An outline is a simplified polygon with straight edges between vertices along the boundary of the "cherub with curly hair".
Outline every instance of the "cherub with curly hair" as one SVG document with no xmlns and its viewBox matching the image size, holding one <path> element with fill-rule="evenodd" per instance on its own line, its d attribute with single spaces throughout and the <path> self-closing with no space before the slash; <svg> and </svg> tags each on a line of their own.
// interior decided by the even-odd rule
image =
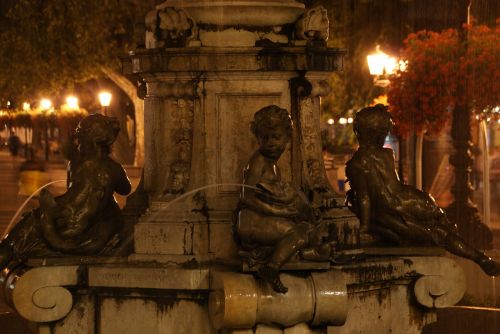
<svg viewBox="0 0 500 334">
<path fill-rule="evenodd" d="M 450 223 L 442 209 L 438 207 L 434 200 L 429 194 L 401 182 L 395 169 L 394 155 L 392 149 L 383 147 L 385 139 L 392 126 L 391 116 L 384 105 L 379 104 L 373 107 L 368 107 L 361 110 L 355 115 L 353 126 L 359 143 L 359 148 L 346 164 L 346 175 L 351 187 L 347 194 L 347 204 L 360 220 L 361 228 L 361 233 L 366 235 L 373 234 L 398 244 L 433 244 L 441 246 L 453 254 L 475 261 L 483 270 L 487 274 L 493 276 L 500 275 L 500 264 L 466 243 L 457 233 L 456 226 Z"/>
<path fill-rule="evenodd" d="M 24 217 L 0 243 L 0 269 L 11 261 L 31 256 L 42 256 L 62 254 L 95 255 L 102 251 L 111 239 L 119 232 L 122 225 L 121 212 L 114 197 L 114 192 L 126 196 L 131 190 L 131 185 L 123 167 L 109 157 L 112 143 L 116 140 L 120 127 L 117 119 L 97 114 L 92 114 L 83 119 L 76 130 L 76 136 L 78 143 L 78 153 L 70 163 L 70 171 L 68 175 L 68 190 L 62 195 L 54 198 L 47 189 L 42 190 L 40 197 L 40 207 Z"/>
<path fill-rule="evenodd" d="M 235 227 L 235 234 L 242 248 L 249 251 L 254 251 L 253 255 L 260 256 L 254 252 L 263 251 L 265 259 L 263 264 L 258 270 L 258 275 L 270 284 L 276 292 L 286 293 L 287 289 L 282 283 L 279 276 L 279 270 L 288 260 L 299 252 L 308 248 L 321 245 L 321 233 L 311 207 L 304 198 L 287 183 L 282 181 L 280 169 L 277 165 L 278 160 L 284 152 L 292 133 L 292 122 L 288 111 L 277 106 L 271 105 L 263 108 L 256 113 L 250 128 L 259 142 L 259 149 L 253 154 L 244 170 L 244 184 L 249 187 L 242 187 L 241 198 L 236 212 Z M 328 259 L 331 250 L 327 247 L 320 253 L 316 252 L 318 259 Z"/>
</svg>

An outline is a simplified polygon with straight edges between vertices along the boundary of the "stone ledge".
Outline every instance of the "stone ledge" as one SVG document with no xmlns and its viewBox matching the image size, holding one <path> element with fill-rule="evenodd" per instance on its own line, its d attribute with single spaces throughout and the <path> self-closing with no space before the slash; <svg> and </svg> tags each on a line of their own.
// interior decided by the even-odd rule
<svg viewBox="0 0 500 334">
<path fill-rule="evenodd" d="M 297 70 L 316 71 L 339 71 L 343 69 L 343 58 L 346 53 L 344 49 L 321 47 L 294 47 L 272 48 L 251 47 L 237 48 L 223 48 L 202 47 L 189 49 L 181 48 L 170 48 L 166 50 L 150 50 L 144 51 L 140 50 L 132 53 L 126 58 L 122 58 L 124 74 L 174 72 L 207 71 L 293 71 Z"/>
<path fill-rule="evenodd" d="M 88 286 L 93 287 L 128 288 L 177 290 L 209 290 L 209 269 L 183 269 L 172 267 L 168 268 L 134 267 L 117 267 L 113 268 L 105 267 L 88 267 Z"/>
</svg>

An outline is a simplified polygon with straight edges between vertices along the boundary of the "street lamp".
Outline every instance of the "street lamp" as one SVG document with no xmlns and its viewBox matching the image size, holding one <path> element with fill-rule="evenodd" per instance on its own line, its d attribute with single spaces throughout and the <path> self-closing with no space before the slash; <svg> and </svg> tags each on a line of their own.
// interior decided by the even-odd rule
<svg viewBox="0 0 500 334">
<path fill-rule="evenodd" d="M 385 53 L 381 50 L 378 44 L 374 53 L 367 56 L 367 61 L 370 73 L 374 78 L 374 85 L 383 88 L 383 95 L 386 99 L 386 89 L 390 82 L 387 76 L 394 74 L 396 70 L 405 71 L 407 65 L 407 61 L 399 60 Z M 418 164 L 422 161 L 419 157 L 419 151 L 421 157 L 421 145 L 417 146 L 417 151 L 416 185 L 420 190 L 422 187 L 422 171 Z M 398 149 L 397 156 L 399 157 L 398 166 L 399 172 L 402 176 L 403 172 L 402 154 L 401 153 L 402 147 L 401 145 L 402 139 L 398 136 Z M 423 134 L 420 139 L 423 140 Z M 424 143 L 421 140 L 420 143 Z"/>
<path fill-rule="evenodd" d="M 40 106 L 41 111 L 48 111 L 52 108 L 52 104 L 51 100 L 44 98 L 40 101 L 39 107 Z"/>
<path fill-rule="evenodd" d="M 367 56 L 367 60 L 370 73 L 374 78 L 374 82 L 376 86 L 385 87 L 389 85 L 389 81 L 386 76 L 394 73 L 398 67 L 398 63 L 396 58 L 392 57 L 380 50 L 380 46 L 378 44 L 376 47 L 376 52 Z"/>
<path fill-rule="evenodd" d="M 74 96 L 68 96 L 66 99 L 66 104 L 69 109 L 74 110 L 78 110 L 79 108 L 78 98 Z"/>
<path fill-rule="evenodd" d="M 107 109 L 110 105 L 112 97 L 112 94 L 108 92 L 104 91 L 103 91 L 98 94 L 98 95 L 100 103 L 102 108 L 103 114 L 106 114 L 107 110 Z"/>
</svg>

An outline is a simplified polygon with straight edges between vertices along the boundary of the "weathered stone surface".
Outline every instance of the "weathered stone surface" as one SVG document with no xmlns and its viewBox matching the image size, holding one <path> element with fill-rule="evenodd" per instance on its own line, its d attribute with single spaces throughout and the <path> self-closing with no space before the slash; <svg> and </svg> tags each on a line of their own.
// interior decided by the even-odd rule
<svg viewBox="0 0 500 334">
<path fill-rule="evenodd" d="M 181 222 L 179 223 L 141 223 L 136 225 L 134 230 L 135 252 L 142 254 L 193 254 L 193 224 Z"/>
<path fill-rule="evenodd" d="M 129 267 L 89 267 L 88 272 L 88 285 L 94 287 L 104 287 L 127 288 L 131 289 L 138 288 L 148 289 L 183 290 L 203 290 L 209 288 L 209 269 L 183 269 L 175 267 L 156 268 L 131 266 Z"/>
<path fill-rule="evenodd" d="M 157 298 L 153 299 L 143 298 L 103 298 L 100 308 L 100 317 L 108 321 L 101 321 L 98 325 L 98 333 L 155 334 L 168 334 L 172 333 L 181 334 L 191 334 L 195 333 L 206 334 L 216 334 L 210 325 L 207 312 L 202 301 L 185 299 Z"/>
<path fill-rule="evenodd" d="M 372 288 L 371 290 L 359 291 L 353 291 L 349 293 L 349 311 L 346 322 L 343 326 L 329 326 L 326 334 L 382 334 L 393 333 L 416 334 L 421 333 L 422 329 L 426 324 L 436 321 L 435 312 L 431 311 L 423 311 L 422 309 L 416 308 L 412 305 L 412 294 L 407 285 L 394 284 L 383 288 Z"/>
<path fill-rule="evenodd" d="M 70 313 L 63 319 L 51 325 L 51 334 L 94 334 L 95 324 L 95 309 L 94 304 L 95 302 L 92 296 L 88 295 L 77 295 L 75 299 L 75 303 Z"/>
</svg>

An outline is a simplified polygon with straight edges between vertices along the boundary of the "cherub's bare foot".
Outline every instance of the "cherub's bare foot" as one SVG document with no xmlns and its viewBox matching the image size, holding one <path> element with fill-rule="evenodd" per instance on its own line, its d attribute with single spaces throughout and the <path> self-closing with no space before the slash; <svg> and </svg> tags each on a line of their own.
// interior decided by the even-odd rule
<svg viewBox="0 0 500 334">
<path fill-rule="evenodd" d="M 500 274 L 500 263 L 497 262 L 486 256 L 478 261 L 477 262 L 478 264 L 487 275 L 492 276 L 499 276 Z"/>
<path fill-rule="evenodd" d="M 261 278 L 270 284 L 274 291 L 285 294 L 288 290 L 288 288 L 284 286 L 280 279 L 279 274 L 279 270 L 274 268 L 267 265 L 263 265 L 265 266 L 260 267 L 258 271 L 258 274 L 260 278 Z"/>
</svg>

